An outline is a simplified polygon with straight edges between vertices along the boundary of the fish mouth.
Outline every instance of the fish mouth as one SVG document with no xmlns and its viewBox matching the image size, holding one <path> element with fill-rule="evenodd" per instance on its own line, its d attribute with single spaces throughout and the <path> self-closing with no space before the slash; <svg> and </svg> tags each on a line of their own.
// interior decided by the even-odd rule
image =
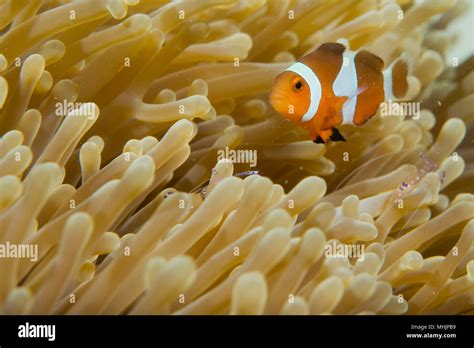
<svg viewBox="0 0 474 348">
<path fill-rule="evenodd" d="M 285 111 L 288 105 L 287 98 L 282 97 L 273 93 L 271 93 L 269 99 L 270 103 L 275 110 L 281 113 Z"/>
</svg>

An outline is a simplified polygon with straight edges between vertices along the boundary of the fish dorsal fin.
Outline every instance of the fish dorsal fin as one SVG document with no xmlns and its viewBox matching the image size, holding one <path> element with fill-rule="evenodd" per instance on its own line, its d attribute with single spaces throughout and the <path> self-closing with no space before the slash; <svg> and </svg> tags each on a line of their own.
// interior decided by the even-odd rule
<svg viewBox="0 0 474 348">
<path fill-rule="evenodd" d="M 384 66 L 384 62 L 381 58 L 374 54 L 366 50 L 362 50 L 357 53 L 357 55 L 361 62 L 362 62 L 367 66 L 377 71 L 382 71 Z"/>
<path fill-rule="evenodd" d="M 342 55 L 346 48 L 343 44 L 335 42 L 328 42 L 319 46 L 316 50 L 316 52 L 325 54 L 330 55 Z"/>
</svg>

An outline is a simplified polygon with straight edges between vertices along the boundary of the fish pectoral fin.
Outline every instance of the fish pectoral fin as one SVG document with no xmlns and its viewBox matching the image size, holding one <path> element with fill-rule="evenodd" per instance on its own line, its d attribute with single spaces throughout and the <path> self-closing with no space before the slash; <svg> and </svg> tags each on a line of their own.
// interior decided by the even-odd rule
<svg viewBox="0 0 474 348">
<path fill-rule="evenodd" d="M 365 85 L 356 89 L 351 95 L 347 96 L 336 96 L 331 98 L 331 103 L 334 115 L 337 117 L 338 123 L 337 121 L 338 124 L 342 123 L 343 117 L 343 108 L 345 104 L 349 102 L 355 98 L 359 95 L 366 91 L 368 87 Z"/>
<path fill-rule="evenodd" d="M 330 109 L 332 109 L 332 115 L 341 116 L 342 116 L 342 113 L 343 105 L 350 99 L 346 96 L 336 96 L 328 98 L 328 104 L 330 105 Z"/>
<path fill-rule="evenodd" d="M 336 141 L 334 142 L 340 141 L 344 141 L 345 143 L 346 139 L 343 136 L 339 131 L 337 128 L 331 128 L 332 132 L 329 138 L 332 141 Z"/>
<path fill-rule="evenodd" d="M 350 99 L 346 96 L 334 96 L 332 99 L 332 104 L 334 108 L 334 109 L 343 111 L 342 110 L 343 105 Z"/>
<path fill-rule="evenodd" d="M 346 101 L 348 101 L 352 100 L 352 99 L 366 91 L 368 87 L 365 84 L 364 86 L 358 87 L 356 91 L 350 96 L 348 97 Z"/>
</svg>

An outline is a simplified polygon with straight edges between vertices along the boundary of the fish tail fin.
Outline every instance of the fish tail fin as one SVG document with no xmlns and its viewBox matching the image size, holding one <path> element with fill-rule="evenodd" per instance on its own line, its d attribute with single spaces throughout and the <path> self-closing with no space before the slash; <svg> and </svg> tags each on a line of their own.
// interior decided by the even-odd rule
<svg viewBox="0 0 474 348">
<path fill-rule="evenodd" d="M 398 58 L 385 70 L 383 71 L 385 100 L 399 100 L 404 98 L 408 91 L 408 66 L 407 61 L 403 58 Z"/>
</svg>

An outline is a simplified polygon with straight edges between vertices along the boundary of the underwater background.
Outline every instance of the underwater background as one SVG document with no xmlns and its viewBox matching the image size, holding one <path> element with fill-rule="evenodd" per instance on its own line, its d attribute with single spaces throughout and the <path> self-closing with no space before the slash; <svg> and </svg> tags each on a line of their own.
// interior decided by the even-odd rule
<svg viewBox="0 0 474 348">
<path fill-rule="evenodd" d="M 473 2 L 469 0 L 204 0 L 200 1 L 134 0 L 0 0 L 0 313 L 9 314 L 474 314 L 474 77 Z M 306 132 L 277 113 L 267 101 L 276 76 L 295 61 L 325 42 L 339 41 L 354 51 L 365 49 L 382 58 L 386 67 L 401 56 L 409 62 L 407 103 L 383 108 L 363 126 L 344 125 L 340 129 L 347 141 L 315 145 Z"/>
</svg>

